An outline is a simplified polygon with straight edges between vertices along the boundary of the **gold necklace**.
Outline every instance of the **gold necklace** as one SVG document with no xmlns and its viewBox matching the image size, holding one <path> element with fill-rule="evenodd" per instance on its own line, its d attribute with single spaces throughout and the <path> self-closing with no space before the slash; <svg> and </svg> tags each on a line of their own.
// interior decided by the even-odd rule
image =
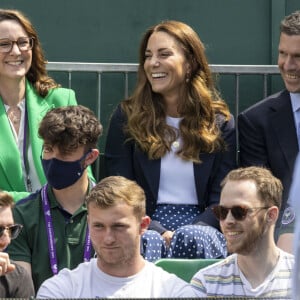
<svg viewBox="0 0 300 300">
<path fill-rule="evenodd" d="M 11 106 L 7 111 L 7 115 L 10 120 L 12 123 L 14 127 L 17 134 L 18 134 L 20 125 L 21 115 L 21 109 L 17 106 Z"/>
</svg>

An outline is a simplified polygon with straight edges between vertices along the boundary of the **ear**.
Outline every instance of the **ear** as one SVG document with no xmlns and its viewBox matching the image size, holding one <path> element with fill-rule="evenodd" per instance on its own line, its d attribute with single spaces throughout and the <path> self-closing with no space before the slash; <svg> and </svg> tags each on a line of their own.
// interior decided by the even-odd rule
<svg viewBox="0 0 300 300">
<path fill-rule="evenodd" d="M 275 224 L 279 216 L 279 210 L 277 206 L 273 206 L 268 209 L 266 219 L 267 217 L 267 222 L 273 223 Z"/>
<path fill-rule="evenodd" d="M 99 154 L 99 150 L 97 149 L 91 149 L 90 153 L 86 156 L 85 161 L 85 166 L 86 168 L 89 164 L 90 165 L 98 158 Z"/>
<path fill-rule="evenodd" d="M 144 234 L 148 228 L 150 224 L 151 220 L 149 216 L 144 216 L 143 218 L 142 216 L 140 227 L 141 231 L 140 229 L 141 234 Z"/>
</svg>

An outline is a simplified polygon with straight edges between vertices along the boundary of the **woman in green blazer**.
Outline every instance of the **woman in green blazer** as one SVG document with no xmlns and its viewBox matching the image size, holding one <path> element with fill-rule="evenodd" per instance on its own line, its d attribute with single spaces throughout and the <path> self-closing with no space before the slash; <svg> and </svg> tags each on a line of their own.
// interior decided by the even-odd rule
<svg viewBox="0 0 300 300">
<path fill-rule="evenodd" d="M 0 10 L 0 189 L 9 192 L 13 197 L 15 202 L 40 188 L 46 181 L 40 159 L 42 148 L 42 141 L 37 135 L 39 123 L 47 111 L 55 107 L 77 104 L 74 91 L 62 88 L 51 78 L 47 75 L 45 58 L 36 32 L 29 19 L 17 10 Z"/>
</svg>

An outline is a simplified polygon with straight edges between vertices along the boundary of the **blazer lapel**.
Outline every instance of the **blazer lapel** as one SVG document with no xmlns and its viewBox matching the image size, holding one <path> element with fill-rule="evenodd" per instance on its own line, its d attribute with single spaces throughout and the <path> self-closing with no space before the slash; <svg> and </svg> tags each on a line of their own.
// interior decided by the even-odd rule
<svg viewBox="0 0 300 300">
<path fill-rule="evenodd" d="M 49 105 L 44 98 L 37 94 L 29 82 L 26 82 L 26 102 L 28 114 L 29 137 L 32 148 L 32 153 L 35 167 L 39 178 L 42 184 L 46 184 L 46 180 L 43 169 L 41 164 L 40 157 L 42 149 L 43 141 L 39 138 L 38 133 L 39 124 L 44 116 L 48 110 L 55 106 L 53 105 Z"/>
<path fill-rule="evenodd" d="M 3 169 L 3 173 L 6 177 L 7 181 L 6 183 L 1 183 L 3 187 L 7 184 L 7 189 L 18 191 L 25 190 L 25 185 L 23 179 L 20 154 L 18 149 L 7 117 L 5 108 L 2 100 L 0 96 L 0 126 L 1 130 L 0 147 L 0 165 Z M 15 168 L 11 166 L 18 166 Z"/>
<path fill-rule="evenodd" d="M 135 158 L 137 161 L 136 163 L 142 171 L 141 173 L 137 172 L 136 176 L 140 176 L 141 180 L 146 181 L 146 183 L 149 187 L 152 194 L 153 200 L 154 198 L 156 202 L 157 201 L 159 185 L 161 160 L 159 159 L 153 160 L 149 160 L 147 154 L 144 153 L 139 150 L 137 146 L 135 146 Z"/>
<path fill-rule="evenodd" d="M 215 155 L 212 153 L 201 153 L 200 155 L 201 163 L 195 163 L 193 164 L 194 168 L 194 174 L 196 190 L 197 192 L 198 200 L 200 199 L 201 200 L 203 205 L 202 209 L 204 210 L 206 205 L 203 200 L 205 198 L 206 188 L 208 184 L 209 178 L 213 165 Z"/>
<path fill-rule="evenodd" d="M 293 114 L 290 97 L 288 92 L 285 90 L 276 103 L 270 108 L 274 111 L 273 116 L 271 119 L 273 131 L 273 133 L 277 138 L 278 143 L 281 150 L 286 160 L 288 167 L 293 171 L 293 161 L 292 157 L 296 157 L 299 150 L 297 137 Z"/>
</svg>

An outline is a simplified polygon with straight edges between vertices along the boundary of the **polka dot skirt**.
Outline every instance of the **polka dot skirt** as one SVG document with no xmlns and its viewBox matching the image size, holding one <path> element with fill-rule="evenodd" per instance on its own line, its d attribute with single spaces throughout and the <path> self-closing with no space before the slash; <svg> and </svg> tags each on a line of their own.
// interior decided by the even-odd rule
<svg viewBox="0 0 300 300">
<path fill-rule="evenodd" d="M 152 217 L 153 220 L 157 220 L 167 229 L 174 232 L 169 249 L 167 249 L 167 257 L 180 258 L 223 258 L 227 256 L 226 242 L 223 234 L 213 227 L 202 225 L 191 225 L 195 219 L 200 213 L 198 206 L 190 205 L 158 205 L 157 209 Z"/>
<path fill-rule="evenodd" d="M 197 205 L 174 205 L 166 204 L 164 205 L 158 205 L 152 217 L 152 220 L 156 220 L 160 222 L 164 227 L 171 231 L 173 231 L 180 227 L 185 225 L 192 224 L 194 219 L 200 214 L 200 212 Z"/>
<path fill-rule="evenodd" d="M 226 242 L 223 234 L 216 229 L 210 226 L 198 225 L 187 225 L 177 229 L 172 237 L 171 244 L 168 250 L 167 257 L 180 258 L 223 258 L 227 256 Z"/>
<path fill-rule="evenodd" d="M 164 238 L 157 232 L 152 230 L 148 230 L 142 235 L 141 240 L 141 250 L 140 252 L 143 257 L 148 261 L 154 262 L 155 261 L 161 258 L 165 258 L 167 255 L 167 249 L 166 244 Z"/>
</svg>

